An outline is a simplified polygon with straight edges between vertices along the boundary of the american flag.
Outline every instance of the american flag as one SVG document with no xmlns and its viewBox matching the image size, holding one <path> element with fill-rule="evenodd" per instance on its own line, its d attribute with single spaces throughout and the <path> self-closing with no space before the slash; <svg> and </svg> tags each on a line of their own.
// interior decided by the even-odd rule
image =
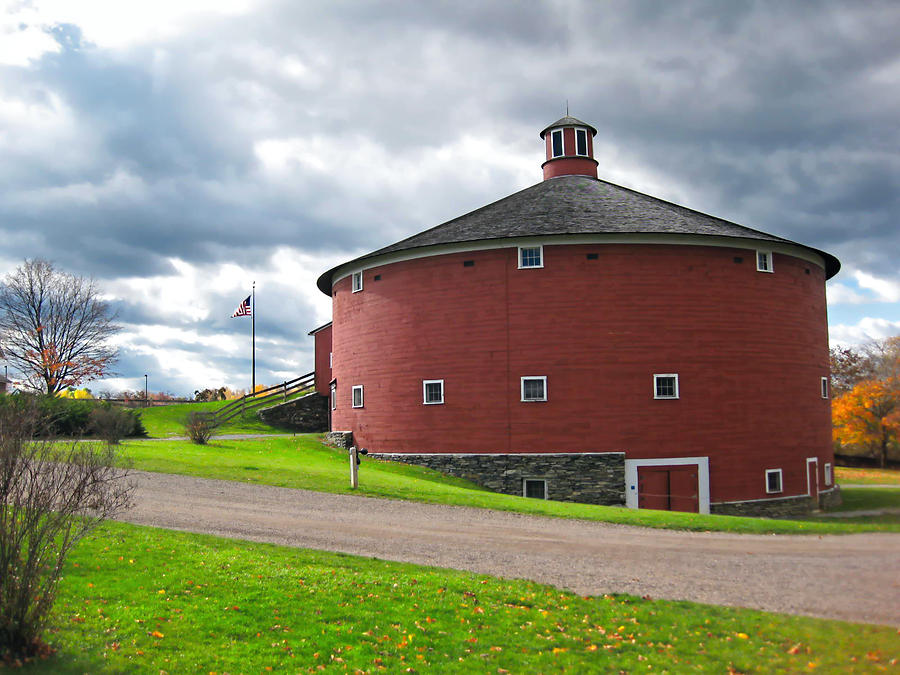
<svg viewBox="0 0 900 675">
<path fill-rule="evenodd" d="M 244 300 L 243 300 L 233 314 L 231 318 L 243 316 L 248 316 L 252 315 L 251 302 L 251 296 L 249 296 Z"/>
</svg>

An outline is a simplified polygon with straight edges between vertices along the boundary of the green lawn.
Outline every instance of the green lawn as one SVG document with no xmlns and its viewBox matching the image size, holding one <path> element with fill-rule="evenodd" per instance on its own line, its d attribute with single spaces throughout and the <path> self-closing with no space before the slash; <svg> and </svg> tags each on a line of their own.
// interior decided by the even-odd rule
<svg viewBox="0 0 900 675">
<path fill-rule="evenodd" d="M 716 672 L 721 673 L 878 672 L 895 669 L 900 661 L 897 629 L 629 596 L 582 597 L 531 582 L 501 579 L 454 571 L 111 523 L 78 545 L 68 562 L 54 614 L 56 628 L 46 636 L 58 652 L 52 659 L 26 664 L 22 673 L 144 673 L 367 672 L 517 673 L 534 672 Z"/>
<path fill-rule="evenodd" d="M 150 437 L 157 438 L 163 438 L 177 436 L 185 436 L 184 422 L 189 412 L 194 411 L 215 411 L 231 403 L 231 401 L 208 402 L 179 404 L 152 407 L 140 410 L 141 420 Z M 253 433 L 281 433 L 287 431 L 264 423 L 257 418 L 256 411 L 250 411 L 240 415 L 218 429 L 216 434 Z"/>
<path fill-rule="evenodd" d="M 871 510 L 885 508 L 900 508 L 900 489 L 890 488 L 844 488 L 841 492 L 843 502 L 841 506 L 830 511 Z"/>
<path fill-rule="evenodd" d="M 882 484 L 887 484 L 900 485 L 900 471 L 888 469 L 845 467 L 835 467 L 835 480 L 840 484 L 867 484 L 871 485 Z"/>
<path fill-rule="evenodd" d="M 354 492 L 361 495 L 488 508 L 551 516 L 577 518 L 660 528 L 726 531 L 746 533 L 833 534 L 876 530 L 900 531 L 900 523 L 861 523 L 773 520 L 632 509 L 529 499 L 490 492 L 464 480 L 449 477 L 425 468 L 365 458 L 360 468 L 360 488 Z M 214 440 L 209 446 L 199 446 L 186 441 L 131 441 L 123 444 L 121 452 L 138 469 L 338 493 L 350 493 L 347 453 L 321 445 L 316 435 L 299 435 L 287 438 L 270 438 L 236 441 Z"/>
</svg>

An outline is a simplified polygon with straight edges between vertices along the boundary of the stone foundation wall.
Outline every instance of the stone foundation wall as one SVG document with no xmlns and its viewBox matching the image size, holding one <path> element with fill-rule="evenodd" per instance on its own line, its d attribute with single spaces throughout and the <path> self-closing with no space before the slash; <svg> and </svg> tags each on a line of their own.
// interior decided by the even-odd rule
<svg viewBox="0 0 900 675">
<path fill-rule="evenodd" d="M 440 454 L 371 453 L 373 458 L 425 466 L 450 475 L 470 480 L 488 489 L 505 494 L 522 496 L 524 478 L 547 480 L 547 497 L 552 500 L 609 505 L 625 505 L 624 476 L 624 453 L 506 454 Z"/>
<path fill-rule="evenodd" d="M 269 424 L 305 433 L 321 432 L 328 430 L 328 397 L 314 393 L 277 405 L 259 410 L 257 414 L 261 420 Z"/>
<path fill-rule="evenodd" d="M 801 496 L 762 500 L 740 502 L 710 503 L 710 512 L 713 514 L 756 517 L 781 518 L 809 515 L 813 507 L 813 502 L 808 496 L 802 495 Z"/>
<path fill-rule="evenodd" d="M 835 485 L 834 487 L 825 492 L 821 492 L 819 496 L 821 508 L 825 510 L 837 507 L 842 504 L 842 499 L 840 487 L 839 485 Z"/>
<path fill-rule="evenodd" d="M 353 440 L 353 436 L 352 431 L 329 431 L 325 436 L 324 442 L 328 445 L 339 448 L 348 449 L 351 447 Z"/>
</svg>

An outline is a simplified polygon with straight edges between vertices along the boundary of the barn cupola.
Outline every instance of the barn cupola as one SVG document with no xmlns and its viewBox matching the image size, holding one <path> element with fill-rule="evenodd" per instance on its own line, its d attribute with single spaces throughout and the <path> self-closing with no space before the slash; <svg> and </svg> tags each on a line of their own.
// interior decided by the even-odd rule
<svg viewBox="0 0 900 675">
<path fill-rule="evenodd" d="M 544 179 L 567 175 L 581 175 L 597 178 L 597 162 L 593 157 L 593 137 L 598 133 L 595 128 L 573 117 L 567 115 L 542 130 L 540 137 L 545 140 L 546 152 L 546 161 L 542 164 Z"/>
</svg>

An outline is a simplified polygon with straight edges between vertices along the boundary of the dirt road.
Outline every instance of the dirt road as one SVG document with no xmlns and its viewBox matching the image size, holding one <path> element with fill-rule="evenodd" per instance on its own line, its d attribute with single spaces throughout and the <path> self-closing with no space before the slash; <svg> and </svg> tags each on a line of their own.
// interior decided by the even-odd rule
<svg viewBox="0 0 900 675">
<path fill-rule="evenodd" d="M 536 517 L 488 510 L 339 495 L 135 471 L 137 506 L 122 518 L 128 522 L 298 547 L 314 548 L 538 581 L 589 595 L 620 592 L 850 620 L 900 626 L 900 535 L 892 533 L 839 536 L 777 536 L 674 532 L 581 521 Z"/>
</svg>

